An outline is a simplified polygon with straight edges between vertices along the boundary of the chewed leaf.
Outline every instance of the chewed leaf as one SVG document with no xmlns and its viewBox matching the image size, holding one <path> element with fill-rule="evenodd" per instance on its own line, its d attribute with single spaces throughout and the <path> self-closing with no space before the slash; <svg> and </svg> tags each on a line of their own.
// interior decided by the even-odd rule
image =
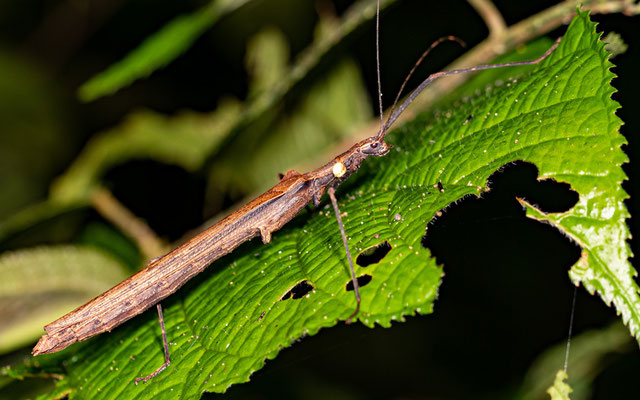
<svg viewBox="0 0 640 400">
<path fill-rule="evenodd" d="M 0 317 L 0 352 L 4 353 L 29 343 L 43 334 L 43 326 L 106 290 L 127 277 L 128 272 L 121 263 L 105 253 L 93 248 L 66 245 L 58 246 L 41 247 L 4 253 L 0 258 Z"/>
<path fill-rule="evenodd" d="M 613 113 L 619 105 L 612 101 L 608 56 L 585 12 L 574 19 L 558 49 L 539 65 L 528 68 L 528 73 L 436 115 L 424 115 L 388 136 L 394 147 L 387 157 L 368 161 L 338 195 L 353 258 L 386 244 L 374 263 L 356 266 L 358 276 L 368 276 L 361 292 L 362 305 L 358 320 L 368 326 L 381 325 L 386 327 L 411 315 L 432 313 L 443 270 L 420 244 L 427 224 L 439 210 L 467 195 L 480 195 L 487 190 L 487 178 L 503 165 L 520 159 L 537 165 L 541 177 L 569 183 L 580 196 L 578 204 L 565 214 L 544 217 L 566 232 L 572 229 L 590 260 L 575 267 L 572 276 L 621 307 L 633 333 L 637 333 L 638 299 L 627 257 L 624 194 L 619 185 L 624 178 L 620 165 L 627 160 L 619 147 L 625 142 L 618 132 L 620 121 Z M 197 398 L 204 392 L 224 392 L 230 385 L 247 381 L 252 374 L 294 341 L 345 320 L 355 308 L 354 292 L 346 290 L 350 274 L 333 212 L 329 207 L 302 213 L 281 231 L 275 233 L 267 246 L 254 239 L 211 265 L 209 269 L 163 303 L 173 363 L 149 384 L 134 385 L 134 378 L 149 374 L 163 362 L 159 328 L 152 311 L 80 347 L 72 346 L 73 355 L 65 363 L 66 379 L 60 382 L 58 390 L 70 389 L 70 397 L 102 399 L 136 398 L 141 399 Z M 597 263 L 602 256 L 599 250 L 609 257 L 615 252 L 616 271 Z M 609 292 L 601 286 L 622 283 L 626 286 Z M 570 223 L 570 216 L 582 217 L 581 223 Z"/>
<path fill-rule="evenodd" d="M 561 93 L 563 97 L 572 96 L 578 99 L 562 102 L 561 124 L 556 129 L 562 135 L 537 147 L 538 153 L 532 160 L 539 166 L 541 177 L 569 183 L 580 195 L 578 203 L 567 212 L 556 214 L 545 214 L 524 202 L 529 217 L 549 222 L 567 235 L 582 247 L 582 256 L 570 272 L 571 279 L 577 285 L 583 284 L 591 294 L 597 292 L 608 306 L 612 303 L 633 335 L 640 341 L 640 302 L 639 289 L 634 279 L 637 274 L 628 260 L 633 255 L 626 241 L 631 237 L 625 220 L 630 216 L 623 202 L 628 196 L 620 185 L 627 177 L 620 166 L 629 160 L 620 147 L 627 142 L 618 132 L 621 122 L 614 114 L 619 104 L 609 99 L 615 90 L 609 85 L 596 86 L 582 84 L 595 79 L 602 79 L 609 83 L 614 76 L 609 69 L 613 66 L 608 60 L 608 55 L 601 41 L 595 46 L 587 46 L 574 40 L 568 44 L 578 53 L 584 54 L 593 53 L 580 67 L 573 67 L 571 76 Z M 596 35 L 593 23 L 582 22 L 585 34 Z M 555 152 L 560 148 L 566 149 L 561 156 Z M 587 107 L 588 113 L 580 111 L 581 107 Z M 595 108 L 594 104 L 603 104 L 602 108 Z"/>
</svg>

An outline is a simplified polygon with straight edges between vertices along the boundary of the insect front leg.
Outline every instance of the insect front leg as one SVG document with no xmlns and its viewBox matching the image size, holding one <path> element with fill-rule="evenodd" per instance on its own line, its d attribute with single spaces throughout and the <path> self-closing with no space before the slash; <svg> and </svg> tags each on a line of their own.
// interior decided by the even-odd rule
<svg viewBox="0 0 640 400">
<path fill-rule="evenodd" d="M 359 290 L 359 285 L 356 277 L 352 259 L 350 252 L 346 235 L 342 221 L 339 208 L 335 194 L 335 187 L 330 187 L 327 191 L 333 206 L 335 212 L 339 227 L 348 261 L 350 269 L 354 291 L 356 298 L 356 308 L 352 314 L 347 318 L 346 323 L 349 324 L 353 321 L 351 320 L 356 317 L 359 312 L 361 301 Z"/>
</svg>

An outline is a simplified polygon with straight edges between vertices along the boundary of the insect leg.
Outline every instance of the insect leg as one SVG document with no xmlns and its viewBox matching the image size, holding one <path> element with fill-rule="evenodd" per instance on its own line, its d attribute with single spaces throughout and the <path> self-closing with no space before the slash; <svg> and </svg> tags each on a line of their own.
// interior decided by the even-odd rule
<svg viewBox="0 0 640 400">
<path fill-rule="evenodd" d="M 264 244 L 268 244 L 271 240 L 271 231 L 266 227 L 259 227 L 258 229 L 262 240 Z"/>
<path fill-rule="evenodd" d="M 144 377 L 140 377 L 135 379 L 136 384 L 140 381 L 147 381 L 153 378 L 158 374 L 163 371 L 166 367 L 170 365 L 170 357 L 168 347 L 168 343 L 163 316 L 161 304 L 159 302 L 157 305 L 158 317 L 161 328 L 164 348 L 165 362 L 157 369 L 151 374 Z"/>
<path fill-rule="evenodd" d="M 330 187 L 327 192 L 331 200 L 338 223 L 341 234 L 347 257 L 349 265 L 355 294 L 357 303 L 355 311 L 347 318 L 346 323 L 350 324 L 353 318 L 356 317 L 359 311 L 361 300 L 357 278 L 356 278 L 351 255 L 348 246 L 348 244 L 338 205 L 335 195 L 335 187 Z"/>
</svg>

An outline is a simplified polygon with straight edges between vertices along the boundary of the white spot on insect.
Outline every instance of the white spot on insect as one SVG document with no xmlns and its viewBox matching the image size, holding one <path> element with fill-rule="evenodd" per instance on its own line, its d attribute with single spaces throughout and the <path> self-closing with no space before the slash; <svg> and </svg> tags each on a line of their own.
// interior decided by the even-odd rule
<svg viewBox="0 0 640 400">
<path fill-rule="evenodd" d="M 346 169 L 345 165 L 341 162 L 336 162 L 332 168 L 332 172 L 335 177 L 339 178 L 345 175 L 346 171 Z"/>
</svg>

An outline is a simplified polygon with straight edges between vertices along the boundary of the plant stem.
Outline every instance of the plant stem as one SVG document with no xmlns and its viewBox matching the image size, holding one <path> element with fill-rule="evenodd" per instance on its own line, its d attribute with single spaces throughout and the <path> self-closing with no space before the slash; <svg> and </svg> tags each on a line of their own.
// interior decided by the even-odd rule
<svg viewBox="0 0 640 400">
<path fill-rule="evenodd" d="M 502 37 L 507 29 L 506 22 L 497 8 L 490 0 L 467 0 L 470 5 L 475 9 L 485 22 L 489 30 L 489 37 Z"/>
<path fill-rule="evenodd" d="M 104 188 L 96 188 L 92 194 L 91 199 L 91 203 L 96 210 L 106 219 L 112 223 L 138 244 L 138 246 L 146 259 L 151 260 L 166 253 L 168 250 L 167 246 L 146 223 L 145 221 L 135 215 L 114 197 L 111 192 Z"/>
</svg>

